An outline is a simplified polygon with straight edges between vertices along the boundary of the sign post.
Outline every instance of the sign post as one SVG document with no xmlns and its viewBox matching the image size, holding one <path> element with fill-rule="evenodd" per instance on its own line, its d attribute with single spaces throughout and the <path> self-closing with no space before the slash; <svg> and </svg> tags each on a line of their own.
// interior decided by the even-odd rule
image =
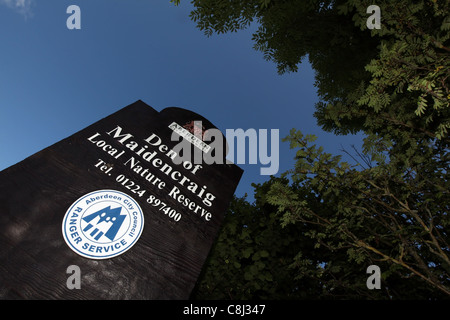
<svg viewBox="0 0 450 320">
<path fill-rule="evenodd" d="M 178 108 L 167 108 L 158 112 L 140 100 L 65 139 L 0 172 L 0 298 L 45 299 L 188 299 L 221 225 L 225 213 L 243 171 L 238 167 L 225 161 L 219 150 L 211 150 L 211 145 L 218 144 L 218 137 L 210 143 L 203 139 L 209 131 L 217 130 L 208 120 L 193 112 Z M 70 266 L 76 266 L 80 274 L 80 284 L 75 288 L 67 285 L 70 274 L 66 272 Z M 214 154 L 224 161 L 209 161 Z M 189 152 L 200 157 L 188 156 Z"/>
</svg>

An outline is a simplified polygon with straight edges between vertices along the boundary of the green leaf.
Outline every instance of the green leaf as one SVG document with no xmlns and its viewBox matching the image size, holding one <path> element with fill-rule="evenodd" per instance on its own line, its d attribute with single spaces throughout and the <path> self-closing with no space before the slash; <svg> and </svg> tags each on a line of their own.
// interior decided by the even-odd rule
<svg viewBox="0 0 450 320">
<path fill-rule="evenodd" d="M 269 253 L 265 250 L 261 250 L 263 251 L 260 251 L 260 256 L 264 258 L 269 257 Z"/>
<path fill-rule="evenodd" d="M 253 253 L 254 249 L 251 247 L 246 247 L 248 248 L 244 249 L 242 254 L 244 258 L 249 258 L 252 253 Z"/>
</svg>

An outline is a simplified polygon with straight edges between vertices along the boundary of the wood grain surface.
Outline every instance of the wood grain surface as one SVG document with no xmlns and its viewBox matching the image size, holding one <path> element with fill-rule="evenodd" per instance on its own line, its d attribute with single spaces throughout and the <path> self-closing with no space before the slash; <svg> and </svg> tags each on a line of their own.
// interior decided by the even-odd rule
<svg viewBox="0 0 450 320">
<path fill-rule="evenodd" d="M 158 169 L 146 164 L 161 181 L 165 181 L 165 187 L 160 189 L 150 183 L 123 163 L 133 156 L 144 165 L 145 161 L 108 133 L 119 125 L 125 133 L 131 133 L 135 141 L 141 143 L 153 133 L 158 135 L 169 148 L 173 148 L 177 142 L 170 139 L 172 131 L 168 126 L 174 121 L 181 125 L 193 120 L 201 120 L 205 128 L 215 128 L 208 120 L 190 111 L 178 108 L 168 108 L 158 112 L 143 102 L 138 101 L 61 141 L 0 172 L 0 298 L 5 299 L 188 299 L 221 225 L 224 214 L 242 174 L 242 170 L 234 164 L 206 164 L 194 174 L 180 165 L 171 165 L 178 171 L 200 186 L 207 186 L 206 190 L 215 196 L 211 207 L 205 206 L 200 198 L 187 190 Z M 126 193 L 139 203 L 144 213 L 145 223 L 141 237 L 133 247 L 121 255 L 110 259 L 96 260 L 83 257 L 71 250 L 65 242 L 61 229 L 65 213 L 76 200 L 88 193 L 103 189 L 111 189 Z M 178 186 L 181 192 L 211 213 L 210 221 L 188 209 L 168 195 L 173 186 Z M 182 219 L 176 222 L 145 201 L 151 193 L 182 213 Z M 96 133 L 100 133 L 105 142 L 125 153 L 116 159 L 87 139 Z M 68 276 L 66 270 L 69 265 L 78 265 L 81 271 L 81 289 L 68 289 L 66 283 Z M 124 175 L 146 190 L 143 197 L 138 196 L 114 179 L 120 174 Z M 95 166 L 100 158 L 114 167 L 110 177 Z M 155 147 L 148 146 L 149 151 L 158 151 L 158 157 L 167 162 L 167 157 Z"/>
</svg>

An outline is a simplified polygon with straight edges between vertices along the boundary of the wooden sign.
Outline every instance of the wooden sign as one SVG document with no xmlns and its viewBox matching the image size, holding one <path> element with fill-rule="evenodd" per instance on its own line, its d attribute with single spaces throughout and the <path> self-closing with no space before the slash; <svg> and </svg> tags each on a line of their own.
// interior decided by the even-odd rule
<svg viewBox="0 0 450 320">
<path fill-rule="evenodd" d="M 208 131 L 217 130 L 208 120 L 193 112 L 178 108 L 167 108 L 158 112 L 140 100 L 63 140 L 0 172 L 0 299 L 188 299 L 221 225 L 223 217 L 243 171 L 235 165 L 219 161 L 195 161 L 186 154 L 224 157 L 219 150 L 210 150 L 213 143 L 219 143 L 217 137 L 209 143 L 204 138 Z"/>
</svg>

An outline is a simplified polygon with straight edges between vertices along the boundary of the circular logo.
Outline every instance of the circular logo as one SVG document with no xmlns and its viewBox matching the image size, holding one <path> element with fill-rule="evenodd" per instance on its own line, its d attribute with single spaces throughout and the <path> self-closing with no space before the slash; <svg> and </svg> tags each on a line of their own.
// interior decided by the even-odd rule
<svg viewBox="0 0 450 320">
<path fill-rule="evenodd" d="M 98 190 L 85 195 L 74 202 L 65 214 L 62 225 L 62 230 L 63 236 L 68 246 L 74 251 L 81 256 L 93 259 L 105 259 L 114 257 L 123 253 L 132 247 L 137 241 L 142 233 L 144 222 L 144 218 L 142 210 L 137 202 L 132 198 L 126 194 L 115 190 Z"/>
</svg>

